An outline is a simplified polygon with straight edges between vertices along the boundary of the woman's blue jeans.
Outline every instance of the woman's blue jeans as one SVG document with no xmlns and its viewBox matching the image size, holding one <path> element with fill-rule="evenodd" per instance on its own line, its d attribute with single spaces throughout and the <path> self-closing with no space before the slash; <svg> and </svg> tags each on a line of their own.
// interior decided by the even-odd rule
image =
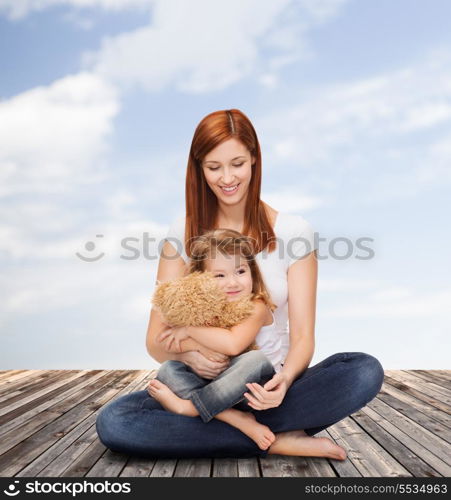
<svg viewBox="0 0 451 500">
<path fill-rule="evenodd" d="M 164 458 L 232 457 L 243 458 L 267 455 L 267 450 L 261 450 L 256 443 L 237 429 L 216 419 L 204 424 L 200 417 L 181 416 L 167 411 L 144 390 L 120 397 L 103 408 L 96 419 L 97 432 L 102 443 L 112 450 L 134 456 Z M 293 430 L 303 430 L 311 436 L 341 420 L 363 407 L 377 395 L 382 385 L 384 377 L 383 367 L 375 357 L 361 352 L 336 353 L 304 371 L 291 385 L 279 407 L 253 412 L 258 421 L 266 425 L 275 433 Z"/>
</svg>

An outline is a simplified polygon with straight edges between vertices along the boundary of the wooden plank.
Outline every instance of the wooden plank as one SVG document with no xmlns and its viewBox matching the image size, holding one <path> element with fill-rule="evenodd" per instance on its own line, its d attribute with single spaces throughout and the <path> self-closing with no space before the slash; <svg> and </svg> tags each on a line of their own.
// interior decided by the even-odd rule
<svg viewBox="0 0 451 500">
<path fill-rule="evenodd" d="M 17 382 L 13 387 L 8 386 L 8 388 L 1 392 L 3 401 L 0 404 L 0 415 L 4 413 L 4 408 L 25 397 L 51 384 L 56 380 L 67 375 L 63 370 L 48 370 L 38 375 L 30 380 L 25 379 L 25 380 Z M 19 396 L 7 396 L 12 392 L 16 392 L 19 388 Z M 71 372 L 75 374 L 75 371 Z"/>
<path fill-rule="evenodd" d="M 412 474 L 390 455 L 371 437 L 365 433 L 363 429 L 354 422 L 350 417 L 347 417 L 334 425 L 342 436 L 342 440 L 346 445 L 344 448 L 348 450 L 348 457 L 364 477 L 378 477 L 382 476 L 397 477 L 408 477 Z"/>
<path fill-rule="evenodd" d="M 438 457 L 427 449 L 420 443 L 411 437 L 409 427 L 404 427 L 401 429 L 391 423 L 390 419 L 385 418 L 368 406 L 367 406 L 360 411 L 368 416 L 389 434 L 390 434 L 422 460 L 440 474 L 447 477 L 451 475 L 451 467 L 444 462 Z M 424 471 L 427 475 L 427 470 Z"/>
<path fill-rule="evenodd" d="M 212 477 L 238 477 L 238 466 L 236 458 L 215 458 L 213 462 L 213 466 Z"/>
<path fill-rule="evenodd" d="M 446 389 L 451 392 L 451 381 L 443 378 L 438 374 L 435 374 L 430 371 L 420 370 L 406 370 L 407 373 L 410 373 L 429 382 L 431 382 Z"/>
<path fill-rule="evenodd" d="M 258 459 L 256 458 L 240 458 L 237 460 L 238 472 L 238 477 L 261 477 L 261 473 L 259 467 Z"/>
<path fill-rule="evenodd" d="M 56 396 L 29 410 L 23 413 L 3 424 L 0 428 L 0 436 L 8 432 L 12 429 L 18 427 L 26 422 L 42 413 L 46 409 L 51 407 L 60 401 L 74 394 L 81 389 L 95 382 L 99 379 L 112 372 L 111 370 L 107 370 L 103 371 L 92 371 L 77 379 L 77 384 L 67 384 L 70 388 Z M 22 434 L 21 437 L 27 437 Z"/>
<path fill-rule="evenodd" d="M 2 371 L 0 375 L 0 389 L 4 383 L 8 383 L 9 380 L 14 380 L 18 378 L 18 377 L 25 376 L 30 372 L 37 371 L 43 371 L 41 370 L 28 370 L 22 369 L 24 370 L 10 370 Z"/>
<path fill-rule="evenodd" d="M 419 391 L 434 397 L 434 398 L 447 404 L 447 405 L 451 405 L 451 394 L 447 394 L 447 390 L 444 388 L 433 383 L 426 381 L 421 378 L 404 371 L 389 371 L 388 376 L 400 381 L 418 390 Z"/>
<path fill-rule="evenodd" d="M 108 449 L 96 438 L 85 450 L 82 454 L 75 459 L 70 465 L 60 476 L 63 477 L 84 477 L 91 468 Z"/>
<path fill-rule="evenodd" d="M 176 467 L 177 461 L 176 459 L 158 459 L 155 464 L 149 477 L 172 477 L 174 473 Z"/>
<path fill-rule="evenodd" d="M 385 403 L 377 398 L 375 398 L 367 405 L 373 410 L 378 413 L 385 419 L 409 435 L 424 447 L 443 460 L 449 465 L 451 465 L 451 448 L 449 444 L 441 439 L 431 432 Z"/>
<path fill-rule="evenodd" d="M 362 411 L 358 411 L 351 416 L 358 424 L 362 426 L 369 435 L 374 439 L 401 464 L 406 469 L 415 477 L 435 477 L 441 475 L 410 450 L 405 444 L 394 437 Z"/>
<path fill-rule="evenodd" d="M 2 397 L 2 399 L 6 399 L 6 395 L 13 391 L 20 390 L 29 383 L 42 377 L 50 371 L 48 370 L 31 370 L 27 371 L 24 371 L 13 377 L 10 377 L 0 384 L 0 394 Z"/>
<path fill-rule="evenodd" d="M 72 373 L 66 377 L 63 375 L 58 376 L 56 380 L 52 380 L 50 384 L 46 383 L 44 388 L 31 393 L 27 393 L 25 397 L 13 402 L 9 402 L 8 406 L 0 410 L 0 425 L 8 421 L 18 415 L 27 411 L 34 406 L 38 405 L 43 401 L 50 399 L 64 391 L 67 384 L 74 381 L 83 376 L 83 373 Z"/>
<path fill-rule="evenodd" d="M 395 379 L 385 375 L 384 386 L 382 387 L 393 387 L 404 393 L 408 394 L 446 413 L 451 413 L 451 406 L 448 405 L 437 399 L 431 394 L 427 394 L 418 390 L 407 385 L 403 382 Z"/>
<path fill-rule="evenodd" d="M 417 423 L 434 434 L 449 442 L 451 437 L 449 429 L 450 428 L 431 418 L 402 400 L 397 398 L 386 392 L 382 389 L 378 395 L 378 399 L 389 405 L 396 410 Z"/>
<path fill-rule="evenodd" d="M 88 448 L 92 441 L 97 439 L 97 433 L 95 427 L 95 422 L 100 409 L 98 409 L 90 415 L 69 432 L 60 439 L 20 472 L 17 476 L 34 476 L 39 472 L 38 476 L 46 476 L 53 477 L 58 476 L 70 466 L 74 459 L 82 454 L 84 450 Z M 121 392 L 132 390 L 146 375 L 146 371 L 136 372 L 134 371 L 130 373 L 130 381 Z M 118 397 L 117 393 L 112 397 Z"/>
<path fill-rule="evenodd" d="M 174 477 L 210 477 L 212 465 L 212 460 L 205 458 L 199 458 L 197 459 L 180 459 L 178 460 L 174 474 Z"/>
<path fill-rule="evenodd" d="M 111 372 L 100 380 L 84 388 L 71 396 L 66 398 L 61 402 L 55 404 L 51 401 L 52 406 L 44 411 L 38 413 L 35 417 L 21 425 L 10 430 L 2 435 L 0 442 L 0 460 L 2 455 L 19 443 L 25 440 L 39 430 L 58 418 L 71 409 L 77 404 L 88 398 L 97 390 L 104 385 L 106 386 L 118 378 L 117 372 Z"/>
<path fill-rule="evenodd" d="M 0 458 L 0 475 L 12 476 L 16 474 L 63 436 L 69 432 L 92 413 L 109 400 L 117 393 L 123 381 L 128 381 L 130 373 L 126 371 L 117 372 L 118 379 L 114 382 L 112 387 L 102 387 L 89 396 L 88 401 L 83 401 L 73 407 L 68 411 L 34 434 L 5 453 Z M 60 402 L 55 408 L 63 405 Z"/>
<path fill-rule="evenodd" d="M 69 467 L 90 447 L 93 442 L 97 440 L 96 426 L 92 424 L 92 419 L 89 418 L 87 423 L 91 426 L 84 432 L 87 426 L 80 424 L 76 428 L 41 455 L 24 469 L 16 476 L 41 477 L 58 477 Z M 33 471 L 39 469 L 39 473 L 34 474 Z M 103 448 L 101 455 L 105 450 Z M 77 436 L 78 432 L 81 435 Z"/>
<path fill-rule="evenodd" d="M 105 453 L 101 457 L 89 471 L 87 472 L 85 477 L 118 477 L 125 466 L 128 457 L 121 453 L 117 453 L 107 449 Z"/>
<path fill-rule="evenodd" d="M 127 462 L 124 468 L 120 474 L 120 477 L 149 477 L 152 470 L 156 461 L 157 460 L 142 458 L 134 457 L 130 457 Z"/>
<path fill-rule="evenodd" d="M 308 467 L 306 457 L 295 457 L 280 455 L 268 455 L 264 458 L 260 458 L 260 462 L 262 473 L 262 477 L 299 477 L 304 475 L 302 470 Z"/>
<path fill-rule="evenodd" d="M 105 453 L 107 449 L 99 440 L 96 431 L 93 437 L 93 441 L 88 448 L 73 461 L 66 470 L 60 474 L 63 477 L 80 477 L 85 476 L 101 457 Z M 142 380 L 140 375 L 133 383 L 126 387 L 120 392 L 116 394 L 115 399 L 127 393 L 144 389 L 147 384 L 152 372 L 148 372 Z M 120 473 L 126 472 L 125 469 Z"/>
<path fill-rule="evenodd" d="M 347 459 L 343 461 L 333 460 L 331 463 L 332 468 L 334 469 L 339 477 L 362 477 L 362 475 L 358 469 L 354 465 L 351 460 Z M 320 436 L 324 433 L 324 435 L 333 439 L 338 445 L 347 450 L 347 443 L 343 442 L 341 435 L 336 428 L 334 424 L 326 429 L 316 434 Z"/>
<path fill-rule="evenodd" d="M 388 400 L 384 399 L 383 395 L 387 394 L 420 412 L 433 419 L 441 424 L 445 429 L 451 427 L 451 417 L 449 413 L 439 410 L 435 407 L 420 400 L 386 383 L 377 397 L 389 404 L 391 403 Z"/>
<path fill-rule="evenodd" d="M 451 370 L 433 370 L 433 373 L 440 376 L 444 379 L 450 381 L 451 381 Z"/>
</svg>

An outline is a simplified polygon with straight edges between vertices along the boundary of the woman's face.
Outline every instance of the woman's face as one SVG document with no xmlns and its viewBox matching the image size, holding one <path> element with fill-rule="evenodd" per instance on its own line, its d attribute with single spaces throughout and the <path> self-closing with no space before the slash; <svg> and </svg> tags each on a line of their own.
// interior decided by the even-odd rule
<svg viewBox="0 0 451 500">
<path fill-rule="evenodd" d="M 210 188 L 217 197 L 219 201 L 229 205 L 233 205 L 238 203 L 246 197 L 252 174 L 252 165 L 255 161 L 246 146 L 235 138 L 232 138 L 225 141 L 209 152 L 202 161 L 202 166 L 206 181 Z"/>
<path fill-rule="evenodd" d="M 238 254 L 232 255 L 223 255 L 220 251 L 216 250 L 216 255 L 212 258 L 206 259 L 205 268 L 206 271 L 211 271 L 217 281 L 220 288 L 226 292 L 229 301 L 236 300 L 252 293 L 252 288 L 253 282 L 250 268 L 246 260 Z"/>
</svg>

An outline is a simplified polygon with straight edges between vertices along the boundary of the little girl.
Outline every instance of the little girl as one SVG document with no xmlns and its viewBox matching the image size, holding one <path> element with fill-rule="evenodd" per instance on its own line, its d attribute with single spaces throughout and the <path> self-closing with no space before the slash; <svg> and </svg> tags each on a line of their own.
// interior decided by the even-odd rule
<svg viewBox="0 0 451 500">
<path fill-rule="evenodd" d="M 257 422 L 244 398 L 249 383 L 265 384 L 281 367 L 280 360 L 273 355 L 280 350 L 272 344 L 278 337 L 274 331 L 275 325 L 273 311 L 276 307 L 271 300 L 254 256 L 250 240 L 235 230 L 215 229 L 197 238 L 193 244 L 189 273 L 211 271 L 230 301 L 249 295 L 254 303 L 254 309 L 250 316 L 240 324 L 228 329 L 209 327 L 184 327 L 168 329 L 160 335 L 159 341 L 166 340 L 168 350 L 173 346 L 174 352 L 180 352 L 183 340 L 190 338 L 209 349 L 232 357 L 228 368 L 212 381 L 200 377 L 182 362 L 171 360 L 162 364 L 155 379 L 149 382 L 148 391 L 166 410 L 186 416 L 200 416 L 205 423 L 214 417 L 237 428 L 253 440 L 263 450 L 268 449 L 276 438 L 268 427 Z M 260 349 L 243 352 L 254 340 Z M 243 411 L 232 407 L 238 405 Z"/>
</svg>

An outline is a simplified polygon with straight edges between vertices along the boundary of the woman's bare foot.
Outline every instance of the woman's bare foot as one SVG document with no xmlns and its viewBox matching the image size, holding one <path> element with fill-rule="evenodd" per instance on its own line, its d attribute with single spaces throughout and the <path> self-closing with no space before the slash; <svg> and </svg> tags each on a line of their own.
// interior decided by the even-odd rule
<svg viewBox="0 0 451 500">
<path fill-rule="evenodd" d="M 154 379 L 149 381 L 147 389 L 148 393 L 162 405 L 166 410 L 180 415 L 189 416 L 198 416 L 199 414 L 197 410 L 191 401 L 180 398 L 166 385 L 158 380 Z"/>
<path fill-rule="evenodd" d="M 234 409 L 230 409 L 223 412 L 223 416 L 229 411 L 229 417 L 226 421 L 244 433 L 258 445 L 260 449 L 265 450 L 273 443 L 276 437 L 270 429 L 266 425 L 260 424 L 252 413 L 240 411 Z"/>
<path fill-rule="evenodd" d="M 290 431 L 288 432 L 278 433 L 274 442 L 268 450 L 269 454 L 275 454 L 297 456 L 310 456 L 325 457 L 343 461 L 347 456 L 346 451 L 341 447 L 336 444 L 330 439 L 326 437 L 321 437 L 317 438 L 309 436 L 303 431 Z"/>
</svg>

